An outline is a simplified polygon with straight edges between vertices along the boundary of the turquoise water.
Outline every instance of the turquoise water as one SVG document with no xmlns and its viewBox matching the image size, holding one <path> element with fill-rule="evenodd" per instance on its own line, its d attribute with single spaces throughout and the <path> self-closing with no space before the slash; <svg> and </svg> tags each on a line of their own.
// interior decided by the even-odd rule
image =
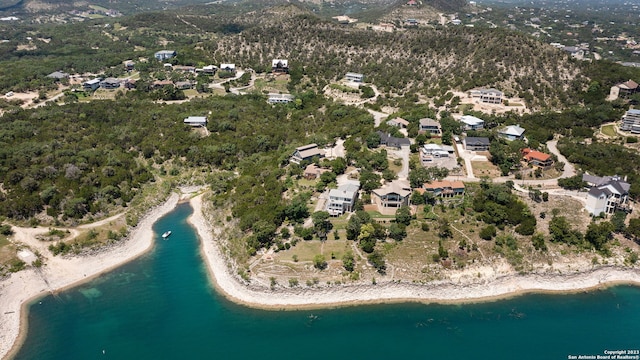
<svg viewBox="0 0 640 360">
<path fill-rule="evenodd" d="M 91 282 L 64 292 L 55 297 L 48 296 L 31 304 L 27 340 L 15 359 L 292 359 L 381 359 L 434 358 L 441 356 L 452 359 L 567 359 L 568 355 L 595 355 L 607 350 L 640 349 L 640 288 L 622 286 L 600 291 L 570 295 L 529 295 L 509 300 L 471 305 L 433 305 L 411 304 L 365 306 L 335 309 L 278 312 L 251 309 L 231 303 L 215 292 L 209 284 L 194 230 L 185 221 L 192 210 L 188 204 L 183 204 L 157 222 L 153 228 L 158 235 L 170 229 L 174 232 L 167 241 L 157 235 L 156 247 L 152 252 Z"/>
</svg>

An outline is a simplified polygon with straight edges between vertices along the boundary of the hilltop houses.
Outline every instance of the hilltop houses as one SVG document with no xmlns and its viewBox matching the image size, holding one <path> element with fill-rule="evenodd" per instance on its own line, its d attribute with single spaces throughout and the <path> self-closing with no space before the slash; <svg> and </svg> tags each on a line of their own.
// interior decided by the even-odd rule
<svg viewBox="0 0 640 360">
<path fill-rule="evenodd" d="M 373 190 L 371 196 L 373 202 L 376 206 L 379 213 L 387 215 L 394 214 L 398 208 L 409 205 L 409 198 L 411 194 L 411 188 L 408 182 L 400 180 L 395 180 L 377 189 Z"/>
<path fill-rule="evenodd" d="M 523 158 L 528 164 L 542 168 L 548 168 L 552 166 L 554 162 L 552 157 L 548 154 L 543 153 L 539 151 L 530 149 L 531 148 L 526 148 L 521 150 Z"/>
<path fill-rule="evenodd" d="M 363 83 L 364 81 L 364 75 L 360 73 L 349 72 L 345 74 L 345 78 L 348 82 L 349 81 L 357 83 Z"/>
<path fill-rule="evenodd" d="M 207 118 L 204 116 L 190 116 L 186 118 L 185 118 L 183 122 L 183 123 L 188 125 L 192 127 L 206 127 L 207 122 Z"/>
<path fill-rule="evenodd" d="M 470 97 L 480 103 L 491 104 L 501 104 L 504 96 L 502 92 L 498 90 L 493 88 L 486 89 L 480 88 L 482 89 L 476 89 L 469 91 Z"/>
<path fill-rule="evenodd" d="M 498 131 L 498 135 L 502 138 L 508 141 L 521 140 L 525 139 L 523 135 L 525 131 L 526 130 L 518 125 L 510 125 L 504 128 L 503 128 Z"/>
<path fill-rule="evenodd" d="M 292 102 L 295 98 L 293 95 L 289 94 L 284 94 L 270 93 L 269 95 L 268 93 L 268 98 L 267 102 L 270 104 L 276 104 L 287 103 Z"/>
<path fill-rule="evenodd" d="M 273 59 L 272 62 L 272 72 L 275 73 L 289 73 L 289 69 L 288 60 L 284 59 Z"/>
<path fill-rule="evenodd" d="M 463 141 L 464 147 L 466 150 L 473 151 L 489 151 L 490 141 L 487 137 L 466 137 Z"/>
<path fill-rule="evenodd" d="M 52 73 L 47 75 L 47 78 L 50 78 L 56 80 L 60 80 L 69 78 L 70 74 L 66 73 L 60 71 L 56 71 Z"/>
<path fill-rule="evenodd" d="M 411 144 L 410 140 L 407 138 L 398 138 L 394 137 L 387 133 L 385 133 L 381 131 L 376 131 L 379 135 L 381 140 L 380 144 L 383 145 L 399 149 L 404 146 L 410 146 Z"/>
<path fill-rule="evenodd" d="M 468 115 L 464 115 L 460 118 L 460 122 L 462 123 L 463 130 L 467 131 L 468 130 L 482 130 L 484 127 L 484 121 L 474 116 Z"/>
<path fill-rule="evenodd" d="M 350 181 L 334 189 L 329 190 L 329 199 L 327 203 L 326 209 L 329 214 L 333 216 L 339 216 L 346 212 L 350 212 L 354 210 L 355 203 L 357 198 L 360 185 L 359 181 Z"/>
<path fill-rule="evenodd" d="M 106 78 L 99 83 L 100 88 L 110 90 L 119 88 L 121 84 L 121 80 L 114 78 Z"/>
<path fill-rule="evenodd" d="M 592 186 L 588 191 L 585 209 L 594 216 L 602 214 L 612 214 L 616 211 L 628 211 L 628 207 L 627 203 L 629 194 L 630 184 L 623 180 L 619 176 L 605 177 L 600 177 L 587 174 L 583 174 L 583 180 Z"/>
<path fill-rule="evenodd" d="M 90 80 L 89 80 L 82 83 L 83 90 L 86 91 L 94 91 L 98 89 L 102 80 L 101 78 L 95 78 Z"/>
<path fill-rule="evenodd" d="M 615 100 L 619 98 L 627 98 L 628 96 L 640 91 L 640 87 L 636 82 L 632 80 L 628 80 L 628 81 L 621 83 L 615 85 L 611 87 L 609 97 L 610 100 Z"/>
<path fill-rule="evenodd" d="M 465 191 L 465 184 L 461 181 L 452 181 L 444 180 L 442 181 L 434 181 L 430 183 L 425 183 L 423 186 L 424 191 L 432 194 L 436 197 L 441 197 L 445 198 L 464 195 Z"/>
<path fill-rule="evenodd" d="M 167 60 L 176 56 L 177 54 L 175 50 L 162 50 L 155 53 L 154 56 L 157 60 L 162 61 Z"/>
<path fill-rule="evenodd" d="M 220 71 L 224 71 L 232 73 L 235 73 L 236 71 L 236 65 L 231 63 L 222 63 L 224 64 L 220 64 Z"/>
<path fill-rule="evenodd" d="M 325 157 L 325 151 L 319 148 L 317 144 L 313 143 L 315 144 L 310 144 L 299 147 L 295 150 L 290 160 L 290 162 L 294 163 L 299 164 L 304 161 L 309 161 L 316 157 L 321 158 Z"/>
<path fill-rule="evenodd" d="M 622 119 L 622 124 L 621 122 L 620 130 L 624 131 L 628 131 L 635 134 L 640 134 L 640 110 L 636 109 L 629 109 L 625 114 Z"/>
<path fill-rule="evenodd" d="M 409 121 L 399 117 L 397 117 L 393 119 L 386 121 L 387 125 L 393 126 L 399 128 L 407 128 L 409 124 Z"/>
<path fill-rule="evenodd" d="M 440 136 L 442 133 L 442 131 L 440 123 L 432 119 L 428 118 L 423 118 L 419 120 L 419 133 L 428 133 L 432 135 Z"/>
</svg>

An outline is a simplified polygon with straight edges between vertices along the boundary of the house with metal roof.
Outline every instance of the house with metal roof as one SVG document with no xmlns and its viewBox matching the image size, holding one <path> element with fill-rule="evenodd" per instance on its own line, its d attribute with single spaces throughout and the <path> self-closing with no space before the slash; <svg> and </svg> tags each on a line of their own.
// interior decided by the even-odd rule
<svg viewBox="0 0 640 360">
<path fill-rule="evenodd" d="M 480 130 L 484 128 L 484 121 L 474 116 L 468 115 L 464 115 L 460 118 L 460 122 L 462 123 L 463 130 Z"/>
<path fill-rule="evenodd" d="M 506 127 L 499 130 L 498 131 L 498 135 L 508 141 L 521 140 L 525 139 L 523 135 L 526 130 L 518 125 L 510 125 Z"/>
<path fill-rule="evenodd" d="M 175 50 L 160 50 L 154 54 L 154 56 L 157 60 L 161 61 L 169 59 L 175 57 L 177 54 Z"/>
<path fill-rule="evenodd" d="M 315 144 L 310 144 L 296 148 L 290 160 L 290 162 L 294 163 L 299 164 L 304 161 L 311 160 L 315 157 L 321 158 L 325 157 L 325 151 L 319 148 L 317 144 L 313 143 Z"/>
<path fill-rule="evenodd" d="M 635 134 L 640 134 L 640 110 L 636 109 L 629 109 L 625 114 L 622 119 L 622 121 L 620 126 L 620 130 L 624 131 L 628 131 Z"/>
<path fill-rule="evenodd" d="M 346 212 L 350 212 L 354 210 L 355 203 L 357 198 L 360 185 L 359 181 L 350 181 L 334 189 L 329 190 L 329 199 L 327 203 L 326 210 L 333 216 L 339 216 Z"/>
<path fill-rule="evenodd" d="M 185 124 L 189 125 L 193 127 L 205 127 L 207 123 L 207 118 L 204 116 L 190 116 L 186 118 L 185 118 L 183 122 Z"/>
</svg>

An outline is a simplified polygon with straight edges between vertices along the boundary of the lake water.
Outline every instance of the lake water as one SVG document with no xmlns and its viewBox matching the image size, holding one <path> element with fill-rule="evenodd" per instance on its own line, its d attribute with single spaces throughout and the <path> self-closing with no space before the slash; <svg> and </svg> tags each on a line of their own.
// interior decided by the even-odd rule
<svg viewBox="0 0 640 360">
<path fill-rule="evenodd" d="M 90 282 L 64 292 L 35 301 L 30 307 L 28 336 L 16 359 L 258 359 L 433 359 L 440 357 L 451 359 L 567 359 L 569 355 L 602 355 L 605 350 L 640 350 L 640 288 L 625 286 L 591 292 L 568 295 L 529 295 L 508 300 L 470 305 L 428 305 L 418 304 L 372 305 L 334 309 L 295 311 L 266 311 L 247 308 L 227 301 L 210 286 L 195 232 L 185 220 L 193 210 L 188 204 L 182 204 L 153 225 L 158 238 L 154 250 L 134 261 Z M 166 229 L 174 232 L 167 241 L 159 237 Z"/>
</svg>

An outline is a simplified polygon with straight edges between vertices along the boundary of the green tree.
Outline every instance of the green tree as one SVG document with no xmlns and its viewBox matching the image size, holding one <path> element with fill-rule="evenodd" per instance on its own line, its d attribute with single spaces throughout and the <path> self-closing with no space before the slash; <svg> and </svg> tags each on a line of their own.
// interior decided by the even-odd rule
<svg viewBox="0 0 640 360">
<path fill-rule="evenodd" d="M 584 237 L 586 241 L 592 245 L 598 250 L 602 250 L 607 242 L 613 238 L 614 225 L 607 221 L 598 224 L 594 223 L 595 222 L 590 223 L 588 227 Z"/>
<path fill-rule="evenodd" d="M 331 229 L 333 224 L 329 221 L 330 215 L 327 211 L 317 211 L 311 215 L 314 225 L 314 230 L 321 240 L 326 240 L 327 234 Z"/>
<path fill-rule="evenodd" d="M 407 206 L 402 206 L 396 210 L 395 219 L 396 223 L 402 224 L 406 226 L 408 226 L 410 223 L 412 219 L 411 211 L 409 207 Z"/>
<path fill-rule="evenodd" d="M 320 270 L 322 270 L 326 269 L 328 264 L 327 263 L 324 256 L 320 254 L 316 254 L 313 259 L 314 267 Z"/>
<path fill-rule="evenodd" d="M 369 254 L 367 258 L 369 262 L 379 273 L 384 274 L 386 270 L 386 263 L 384 257 L 381 253 L 377 251 L 374 251 L 370 254 Z"/>
<path fill-rule="evenodd" d="M 355 267 L 355 260 L 353 254 L 349 251 L 344 254 L 342 259 L 343 263 L 343 267 L 349 272 L 353 272 Z"/>
<path fill-rule="evenodd" d="M 486 227 L 482 228 L 479 234 L 480 238 L 484 239 L 485 240 L 490 240 L 494 237 L 496 236 L 496 229 L 494 225 L 487 225 Z"/>
<path fill-rule="evenodd" d="M 403 239 L 407 236 L 406 230 L 406 226 L 404 224 L 398 223 L 394 223 L 390 225 L 389 230 L 389 237 L 395 240 L 399 241 Z"/>
</svg>

